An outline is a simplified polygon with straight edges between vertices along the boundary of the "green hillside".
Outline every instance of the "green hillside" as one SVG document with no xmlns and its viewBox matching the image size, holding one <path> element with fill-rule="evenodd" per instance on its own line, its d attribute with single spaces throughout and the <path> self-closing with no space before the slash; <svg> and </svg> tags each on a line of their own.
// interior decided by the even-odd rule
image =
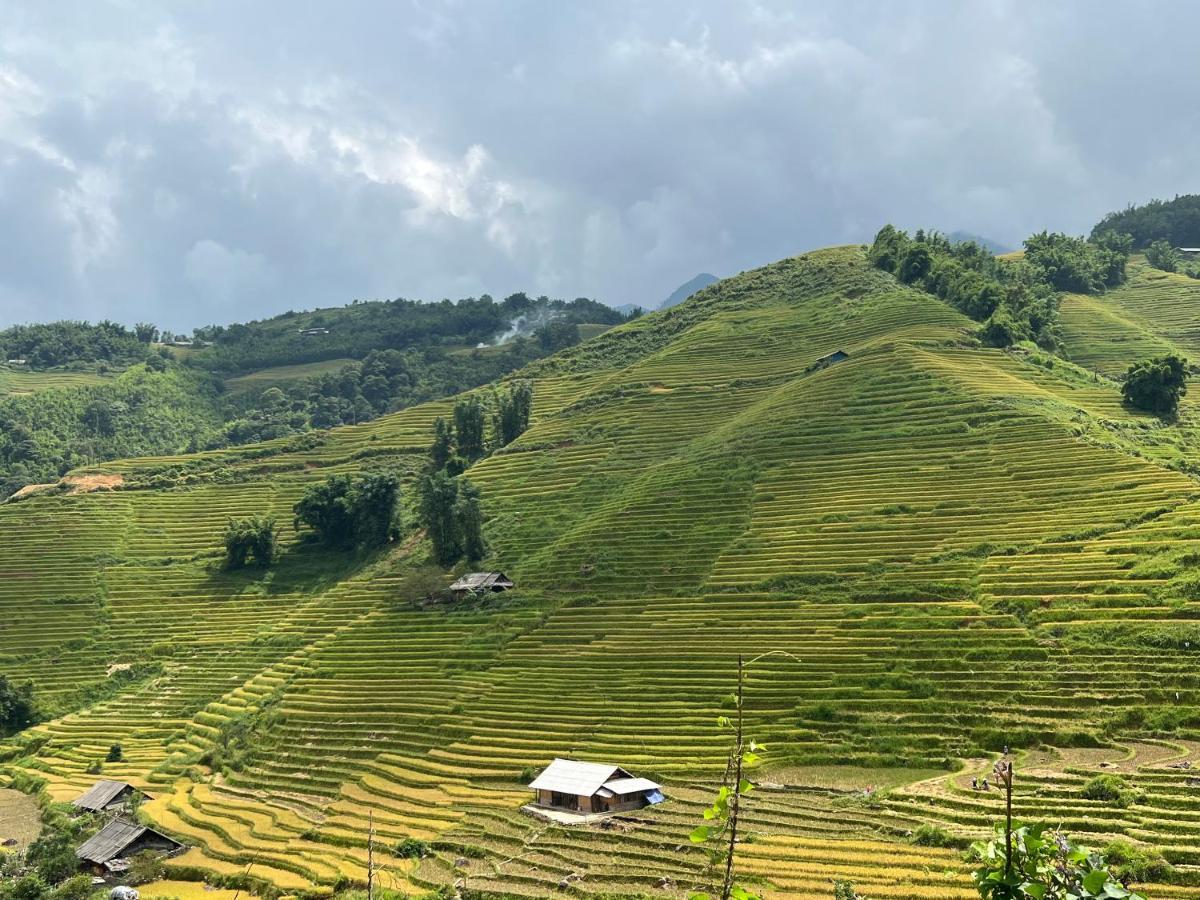
<svg viewBox="0 0 1200 900">
<path fill-rule="evenodd" d="M 287 891 L 365 880 L 369 815 L 381 842 L 429 841 L 426 858 L 386 857 L 381 882 L 411 892 L 450 885 L 508 896 L 682 896 L 706 882 L 706 854 L 686 839 L 710 800 L 728 739 L 714 724 L 726 712 L 738 654 L 785 650 L 748 670 L 748 731 L 769 746 L 750 801 L 738 865 L 768 897 L 830 897 L 832 878 L 850 878 L 867 897 L 977 897 L 960 854 L 909 839 L 924 824 L 960 839 L 981 836 L 1002 813 L 1000 796 L 970 789 L 1005 744 L 1019 753 L 1015 813 L 1061 824 L 1090 846 L 1118 839 L 1159 848 L 1176 868 L 1172 883 L 1148 886 L 1151 897 L 1200 897 L 1200 803 L 1181 761 L 1200 766 L 1200 483 L 1199 421 L 1189 401 L 1173 424 L 1124 408 L 1114 375 L 1158 346 L 1191 350 L 1185 283 L 1134 267 L 1128 286 L 1063 304 L 1063 359 L 1023 344 L 1008 350 L 980 347 L 975 320 L 869 265 L 862 248 L 845 246 L 790 259 L 713 284 L 680 306 L 635 320 L 524 368 L 535 389 L 533 426 L 467 472 L 483 494 L 491 567 L 510 574 L 518 589 L 481 602 L 422 603 L 430 549 L 418 533 L 369 558 L 332 553 L 298 540 L 289 511 L 304 489 L 333 473 L 391 469 L 413 484 L 447 400 L 423 404 L 369 422 L 257 445 L 102 464 L 80 474 L 108 476 L 109 491 L 38 495 L 0 507 L 0 672 L 32 683 L 55 718 L 20 735 L 0 754 L 2 778 L 40 778 L 60 800 L 82 791 L 112 743 L 121 742 L 125 760 L 101 765 L 102 777 L 134 780 L 156 795 L 142 813 L 193 848 L 172 865 L 259 878 Z M 611 761 L 663 782 L 669 801 L 615 828 L 550 826 L 519 811 L 529 796 L 520 776 L 559 755 Z M 229 515 L 274 514 L 283 525 L 281 558 L 268 572 L 221 570 L 221 534 Z M 1120 773 L 1141 795 L 1126 807 L 1083 797 L 1083 784 L 1098 773 Z M 849 357 L 824 369 L 814 364 L 835 349 Z"/>
</svg>

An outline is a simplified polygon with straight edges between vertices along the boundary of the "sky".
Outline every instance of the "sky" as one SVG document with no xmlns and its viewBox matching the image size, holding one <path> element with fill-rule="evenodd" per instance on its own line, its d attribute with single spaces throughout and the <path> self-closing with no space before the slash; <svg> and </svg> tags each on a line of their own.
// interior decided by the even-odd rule
<svg viewBox="0 0 1200 900">
<path fill-rule="evenodd" d="M 1200 191 L 1199 4 L 1079 2 L 669 2 L 665 0 L 363 0 L 264 2 L 113 0 L 0 0 L 0 324 L 67 318 L 149 321 L 175 331 L 364 299 L 436 299 L 524 292 L 653 306 L 701 270 L 725 276 L 820 246 L 869 240 L 882 224 L 970 231 L 1013 246 L 1041 228 L 1084 234 L 1105 212 L 1148 199 Z"/>
</svg>

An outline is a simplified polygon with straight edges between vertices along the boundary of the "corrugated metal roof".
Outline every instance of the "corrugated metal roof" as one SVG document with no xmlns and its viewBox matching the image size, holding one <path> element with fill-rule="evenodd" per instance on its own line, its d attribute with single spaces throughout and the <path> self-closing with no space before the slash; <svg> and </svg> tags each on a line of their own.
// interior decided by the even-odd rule
<svg viewBox="0 0 1200 900">
<path fill-rule="evenodd" d="M 102 810 L 125 790 L 133 786 L 125 782 L 110 780 L 99 780 L 85 793 L 72 802 L 78 808 L 96 811 Z"/>
<path fill-rule="evenodd" d="M 495 587 L 512 587 L 514 583 L 501 572 L 477 572 L 465 574 L 451 585 L 449 589 L 457 591 L 489 589 Z"/>
<path fill-rule="evenodd" d="M 121 819 L 113 819 L 76 850 L 76 857 L 98 864 L 102 864 L 117 856 L 121 855 L 122 851 L 147 831 L 146 827 Z"/>
<path fill-rule="evenodd" d="M 646 778 L 629 777 L 610 780 L 605 782 L 603 787 L 615 793 L 622 795 L 646 791 L 660 790 L 660 785 Z"/>
<path fill-rule="evenodd" d="M 581 796 L 592 796 L 616 773 L 621 771 L 617 765 L 582 762 L 557 758 L 529 785 L 531 789 L 553 791 Z"/>
</svg>

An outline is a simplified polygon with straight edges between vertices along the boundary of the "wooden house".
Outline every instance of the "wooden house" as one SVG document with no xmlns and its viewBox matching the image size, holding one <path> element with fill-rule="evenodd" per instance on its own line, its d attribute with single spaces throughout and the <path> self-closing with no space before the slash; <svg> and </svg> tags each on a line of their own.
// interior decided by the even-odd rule
<svg viewBox="0 0 1200 900">
<path fill-rule="evenodd" d="M 135 797 L 145 798 L 147 795 L 127 782 L 110 780 L 99 780 L 84 794 L 72 801 L 72 805 L 81 810 L 92 812 L 109 812 L 128 809 Z"/>
<path fill-rule="evenodd" d="M 449 587 L 458 598 L 485 593 L 506 591 L 514 587 L 514 582 L 501 572 L 478 572 L 463 575 Z"/>
<path fill-rule="evenodd" d="M 114 818 L 76 850 L 81 866 L 98 875 L 116 874 L 127 870 L 129 858 L 146 851 L 167 855 L 183 849 L 183 845 L 171 838 L 147 827 L 123 818 Z"/>
<path fill-rule="evenodd" d="M 580 814 L 592 814 L 633 810 L 661 802 L 665 799 L 658 784 L 648 779 L 636 777 L 621 767 L 611 764 L 591 763 L 557 758 L 529 785 L 535 794 L 535 805 Z"/>
</svg>

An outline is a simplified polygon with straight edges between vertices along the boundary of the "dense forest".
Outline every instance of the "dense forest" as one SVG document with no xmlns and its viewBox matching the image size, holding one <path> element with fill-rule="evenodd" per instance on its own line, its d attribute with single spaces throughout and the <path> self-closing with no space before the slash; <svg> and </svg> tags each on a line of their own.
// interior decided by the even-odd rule
<svg viewBox="0 0 1200 900">
<path fill-rule="evenodd" d="M 286 313 L 269 319 L 241 324 L 200 328 L 193 333 L 196 340 L 212 344 L 188 356 L 188 364 L 229 374 L 269 367 L 344 358 L 363 359 L 370 351 L 390 349 L 468 347 L 491 343 L 507 333 L 529 335 L 552 326 L 560 328 L 586 323 L 614 325 L 626 320 L 625 315 L 601 303 L 583 297 L 569 302 L 516 293 L 499 302 L 486 295 L 476 298 L 428 303 L 405 300 L 358 302 L 345 307 Z"/>
<path fill-rule="evenodd" d="M 1134 249 L 1145 249 L 1157 241 L 1165 241 L 1173 247 L 1200 247 L 1200 195 L 1180 195 L 1169 201 L 1153 200 L 1141 206 L 1130 206 L 1121 211 L 1109 213 L 1092 229 L 1091 237 L 1094 241 L 1107 233 L 1131 235 Z"/>
<path fill-rule="evenodd" d="M 112 323 L 65 322 L 14 327 L 0 333 L 5 359 L 21 359 L 25 368 L 127 371 L 104 385 L 56 389 L 0 399 L 0 500 L 27 484 L 52 482 L 72 468 L 113 458 L 219 448 L 362 422 L 407 406 L 473 388 L 580 341 L 579 324 L 614 325 L 629 317 L 585 297 L 570 302 L 515 294 L 498 303 L 489 297 L 425 304 L 405 300 L 363 303 L 306 313 L 288 313 L 265 321 L 199 329 L 188 339 L 194 347 L 176 355 L 156 341 L 183 343 L 183 338 L 142 323 L 131 329 Z M 240 385 L 229 376 L 268 367 L 350 358 L 350 362 L 320 374 Z"/>
<path fill-rule="evenodd" d="M 108 369 L 122 369 L 147 358 L 153 351 L 152 344 L 159 335 L 153 325 L 140 323 L 132 329 L 106 320 L 95 324 L 76 321 L 59 321 L 54 323 L 18 325 L 0 331 L 0 362 L 20 360 L 22 365 L 32 369 L 60 367 L 86 368 L 101 371 Z"/>
</svg>

